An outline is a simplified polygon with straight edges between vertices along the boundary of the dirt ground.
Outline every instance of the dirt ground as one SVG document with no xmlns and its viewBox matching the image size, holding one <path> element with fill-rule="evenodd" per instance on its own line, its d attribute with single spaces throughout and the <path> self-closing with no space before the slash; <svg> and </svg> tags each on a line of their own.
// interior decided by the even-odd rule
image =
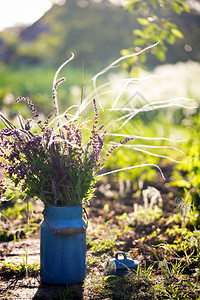
<svg viewBox="0 0 200 300">
<path fill-rule="evenodd" d="M 123 224 L 119 234 L 117 244 L 114 251 L 123 251 L 127 253 L 129 257 L 140 261 L 142 265 L 150 265 L 155 262 L 155 258 L 152 253 L 150 244 L 157 243 L 156 239 L 152 236 L 150 240 L 144 243 L 140 241 L 140 237 L 149 237 L 159 226 L 159 230 L 164 233 L 167 227 L 166 222 L 168 216 L 173 214 L 175 209 L 174 198 L 177 192 L 176 188 L 170 187 L 168 183 L 156 183 L 146 182 L 143 186 L 143 190 L 148 186 L 152 185 L 161 192 L 164 218 L 165 220 L 161 223 L 157 220 L 150 224 L 141 224 L 131 229 L 131 228 L 123 232 Z M 100 241 L 105 238 L 107 233 L 107 239 L 109 239 L 109 230 L 111 232 L 119 226 L 119 217 L 124 213 L 128 214 L 132 212 L 134 203 L 141 204 L 141 196 L 135 198 L 128 193 L 122 198 L 115 201 L 112 198 L 116 191 L 109 186 L 110 195 L 108 189 L 105 185 L 97 189 L 96 196 L 87 209 L 89 216 L 88 236 L 93 240 Z M 73 299 L 69 296 L 63 297 L 62 293 L 67 290 L 70 286 L 61 286 L 45 285 L 40 282 L 39 272 L 33 272 L 26 275 L 15 272 L 8 272 L 6 268 L 1 268 L 0 273 L 1 278 L 0 295 L 0 299 L 21 299 L 25 300 L 32 299 Z M 11 263 L 16 262 L 21 263 L 28 258 L 27 263 L 32 264 L 36 262 L 39 264 L 40 256 L 40 233 L 38 229 L 34 234 L 29 237 L 18 241 L 0 242 L 0 260 L 6 263 Z M 90 263 L 87 267 L 86 283 L 77 287 L 80 289 L 79 297 L 74 299 L 97 299 L 93 293 L 92 288 L 92 277 L 103 277 L 102 260 L 112 255 L 112 251 L 104 249 L 101 253 L 100 249 L 95 255 L 90 244 L 87 248 L 87 259 Z M 96 231 L 96 227 L 105 226 L 106 223 L 106 230 L 102 230 Z M 42 206 L 36 208 L 41 216 Z M 156 276 L 160 273 L 155 268 L 154 275 Z M 91 258 L 95 262 L 91 263 Z M 95 263 L 96 256 L 98 258 Z"/>
</svg>

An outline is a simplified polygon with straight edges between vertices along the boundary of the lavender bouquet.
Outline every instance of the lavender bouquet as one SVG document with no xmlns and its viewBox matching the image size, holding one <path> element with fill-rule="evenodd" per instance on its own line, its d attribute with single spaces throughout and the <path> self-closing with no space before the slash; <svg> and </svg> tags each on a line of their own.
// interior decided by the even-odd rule
<svg viewBox="0 0 200 300">
<path fill-rule="evenodd" d="M 0 166 L 4 171 L 4 175 L 13 182 L 15 186 L 20 188 L 24 193 L 30 197 L 37 197 L 42 200 L 45 205 L 64 206 L 78 205 L 88 200 L 92 197 L 95 184 L 99 178 L 98 172 L 103 166 L 106 156 L 109 156 L 118 145 L 113 145 L 107 152 L 104 157 L 100 157 L 104 144 L 104 139 L 106 132 L 103 125 L 99 125 L 99 116 L 95 99 L 92 100 L 94 113 L 94 117 L 90 124 L 92 123 L 92 128 L 89 135 L 84 140 L 84 132 L 88 132 L 88 125 L 89 121 L 81 122 L 80 118 L 69 114 L 68 110 L 62 115 L 59 114 L 57 99 L 57 86 L 66 79 L 64 78 L 56 80 L 59 69 L 54 79 L 53 90 L 53 101 L 55 112 L 55 116 L 49 115 L 45 121 L 39 120 L 39 115 L 33 103 L 29 98 L 19 97 L 15 102 L 23 101 L 27 102 L 31 110 L 33 118 L 25 121 L 21 115 L 17 115 L 19 126 L 17 129 L 1 112 L 0 117 L 5 126 L 1 131 L 0 136 Z M 120 144 L 124 144 L 133 139 L 126 137 Z M 2 186 L 1 191 L 5 191 Z"/>
</svg>

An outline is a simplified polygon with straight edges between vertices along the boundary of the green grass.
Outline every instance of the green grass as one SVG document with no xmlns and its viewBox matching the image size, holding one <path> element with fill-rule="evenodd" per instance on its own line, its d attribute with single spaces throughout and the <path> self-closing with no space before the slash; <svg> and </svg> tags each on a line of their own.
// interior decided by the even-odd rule
<svg viewBox="0 0 200 300">
<path fill-rule="evenodd" d="M 35 212 L 35 207 L 34 203 L 29 202 L 28 205 L 20 200 L 15 200 L 13 199 L 5 205 L 5 203 L 0 203 L 0 240 L 5 242 L 13 240 L 17 241 L 28 237 L 37 231 L 40 225 L 40 214 Z"/>
<path fill-rule="evenodd" d="M 28 260 L 27 255 L 26 256 L 22 256 L 22 262 L 20 263 L 15 263 L 13 262 L 7 263 L 3 261 L 0 261 L 1 267 L 1 271 L 10 275 L 16 275 L 27 276 L 31 276 L 39 274 L 40 267 L 38 262 L 35 262 L 31 264 L 30 264 L 26 261 Z"/>
<path fill-rule="evenodd" d="M 15 99 L 20 96 L 29 97 L 34 103 L 40 113 L 47 115 L 52 112 L 52 90 L 53 80 L 56 70 L 50 67 L 44 65 L 38 66 L 9 66 L 2 65 L 0 68 L 0 104 L 3 109 L 13 116 L 20 110 L 24 116 L 24 114 L 30 117 L 29 111 L 25 104 L 21 104 L 13 105 Z M 82 70 L 76 69 L 72 69 L 71 67 L 67 67 L 61 72 L 60 77 L 66 77 L 66 82 L 59 87 L 59 101 L 63 110 L 74 104 L 79 104 L 81 100 L 81 89 L 83 84 L 91 78 L 90 74 L 83 74 Z"/>
</svg>

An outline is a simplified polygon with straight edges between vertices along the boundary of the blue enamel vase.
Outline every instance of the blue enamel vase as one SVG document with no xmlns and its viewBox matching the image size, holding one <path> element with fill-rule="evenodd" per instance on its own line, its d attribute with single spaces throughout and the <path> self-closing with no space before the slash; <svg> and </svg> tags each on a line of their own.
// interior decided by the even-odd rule
<svg viewBox="0 0 200 300">
<path fill-rule="evenodd" d="M 61 207 L 49 206 L 45 208 L 44 215 L 44 219 L 41 224 L 40 253 L 40 270 L 41 282 L 49 284 L 62 284 L 79 283 L 83 281 L 85 277 L 86 263 L 86 224 L 82 217 L 82 206 Z"/>
</svg>

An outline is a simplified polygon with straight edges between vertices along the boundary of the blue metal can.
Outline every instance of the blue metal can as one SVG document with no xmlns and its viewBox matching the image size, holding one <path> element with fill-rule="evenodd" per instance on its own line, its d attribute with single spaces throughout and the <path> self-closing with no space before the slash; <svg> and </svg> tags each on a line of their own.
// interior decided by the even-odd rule
<svg viewBox="0 0 200 300">
<path fill-rule="evenodd" d="M 129 272 L 136 272 L 139 266 L 139 261 L 130 259 L 127 258 L 125 253 L 121 251 L 120 251 L 115 254 L 115 258 L 110 259 L 106 262 L 103 265 L 105 274 L 110 275 L 117 275 L 122 276 L 128 273 Z"/>
<path fill-rule="evenodd" d="M 44 215 L 44 219 L 41 224 L 40 251 L 40 273 L 42 283 L 55 284 L 61 284 L 78 283 L 83 281 L 85 277 L 86 263 L 86 224 L 82 217 L 82 206 L 61 207 L 49 206 L 45 209 Z"/>
</svg>

